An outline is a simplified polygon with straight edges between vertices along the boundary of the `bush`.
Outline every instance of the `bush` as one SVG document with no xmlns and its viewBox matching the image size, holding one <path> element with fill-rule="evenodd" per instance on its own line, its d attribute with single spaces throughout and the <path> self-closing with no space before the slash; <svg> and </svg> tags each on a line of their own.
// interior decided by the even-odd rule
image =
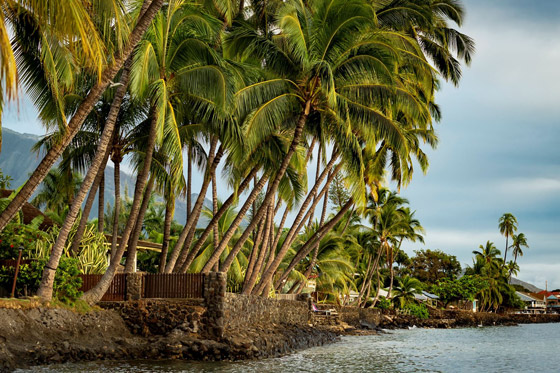
<svg viewBox="0 0 560 373">
<path fill-rule="evenodd" d="M 391 300 L 388 299 L 384 297 L 380 297 L 376 305 L 376 309 L 377 308 L 384 310 L 391 308 Z"/>
<path fill-rule="evenodd" d="M 429 318 L 429 313 L 427 308 L 425 304 L 420 304 L 410 303 L 404 308 L 409 310 L 411 315 L 416 317 L 420 319 L 425 319 Z"/>
<path fill-rule="evenodd" d="M 79 272 L 78 267 L 78 260 L 71 258 L 62 257 L 57 270 L 53 290 L 53 296 L 64 303 L 71 304 L 82 295 L 80 289 L 82 281 L 78 276 Z M 38 260 L 28 264 L 20 265 L 16 288 L 16 295 L 23 296 L 27 291 L 27 295 L 35 294 L 39 287 L 41 280 L 44 267 L 47 261 L 45 260 Z M 0 286 L 11 291 L 15 271 L 15 267 L 8 267 L 2 266 L 0 269 Z"/>
</svg>

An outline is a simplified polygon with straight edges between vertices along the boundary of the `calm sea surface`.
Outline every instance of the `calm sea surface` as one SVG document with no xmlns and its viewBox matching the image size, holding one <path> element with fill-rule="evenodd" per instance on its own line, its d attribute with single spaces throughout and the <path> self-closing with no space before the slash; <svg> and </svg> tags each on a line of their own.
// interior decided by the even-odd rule
<svg viewBox="0 0 560 373">
<path fill-rule="evenodd" d="M 58 365 L 41 368 L 33 368 L 32 372 L 85 372 L 92 373 L 125 372 L 141 373 L 148 372 L 262 372 L 270 373 L 305 372 L 506 372 L 560 372 L 560 324 L 530 324 L 512 327 L 492 327 L 442 330 L 438 329 L 418 329 L 391 331 L 386 334 L 374 336 L 355 336 L 343 337 L 340 342 L 326 346 L 308 349 L 288 356 L 258 361 L 227 363 L 188 363 L 175 361 L 167 362 L 102 362 Z"/>
</svg>

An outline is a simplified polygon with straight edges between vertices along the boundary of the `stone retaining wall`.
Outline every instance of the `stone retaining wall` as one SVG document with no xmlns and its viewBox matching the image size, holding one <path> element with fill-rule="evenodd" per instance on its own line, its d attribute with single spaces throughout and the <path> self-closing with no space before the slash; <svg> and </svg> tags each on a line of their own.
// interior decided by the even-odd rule
<svg viewBox="0 0 560 373">
<path fill-rule="evenodd" d="M 227 330 L 239 328 L 244 328 L 251 325 L 260 324 L 268 325 L 273 324 L 286 324 L 302 326 L 307 325 L 309 314 L 307 301 L 279 300 L 266 298 L 258 296 L 226 293 L 225 297 L 224 318 L 224 326 Z"/>
<path fill-rule="evenodd" d="M 142 300 L 123 302 L 102 302 L 102 307 L 106 309 L 111 309 L 117 312 L 122 318 L 130 331 L 134 334 L 142 336 L 150 336 L 154 335 L 165 336 L 175 329 L 178 328 L 187 333 L 202 334 L 207 328 L 206 308 L 202 299 L 140 299 Z"/>
<path fill-rule="evenodd" d="M 345 306 L 336 306 L 337 311 L 340 316 L 341 321 L 353 326 L 360 326 L 360 322 L 366 322 L 376 326 L 380 324 L 382 316 L 382 313 L 380 309 L 367 309 L 355 307 Z"/>
</svg>

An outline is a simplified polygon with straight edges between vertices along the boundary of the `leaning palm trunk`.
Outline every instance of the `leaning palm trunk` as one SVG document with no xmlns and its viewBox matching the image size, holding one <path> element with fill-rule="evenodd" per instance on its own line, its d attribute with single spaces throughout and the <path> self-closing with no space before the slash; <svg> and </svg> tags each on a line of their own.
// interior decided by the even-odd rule
<svg viewBox="0 0 560 373">
<path fill-rule="evenodd" d="M 165 273 L 171 273 L 176 266 L 177 261 L 179 258 L 179 263 L 184 260 L 184 256 L 178 257 L 185 249 L 184 245 L 191 229 L 196 229 L 195 216 L 197 221 L 199 215 L 202 210 L 203 204 L 207 190 L 211 180 L 209 175 L 214 165 L 214 153 L 217 143 L 217 139 L 213 139 L 210 146 L 209 155 L 210 155 L 207 164 L 207 173 L 204 178 L 199 194 L 192 211 L 189 213 L 188 218 L 183 229 L 180 234 L 166 266 Z"/>
<path fill-rule="evenodd" d="M 313 236 L 302 246 L 285 271 L 275 283 L 275 288 L 278 289 L 288 277 L 290 272 L 295 268 L 300 261 L 308 255 L 313 248 L 315 244 L 319 243 L 328 232 L 333 229 L 336 224 L 338 223 L 353 204 L 353 200 L 351 197 L 349 200 L 335 216 L 326 224 L 313 234 Z M 269 268 L 263 276 L 266 282 L 267 280 L 272 278 L 277 267 L 269 266 Z M 261 292 L 264 289 L 260 289 Z"/>
<path fill-rule="evenodd" d="M 246 289 L 248 288 L 250 280 L 255 270 L 255 266 L 259 255 L 259 249 L 263 240 L 263 235 L 266 224 L 266 219 L 261 219 L 260 225 L 257 230 L 257 233 L 253 240 L 253 246 L 250 255 L 247 269 L 245 275 L 242 291 L 243 294 L 246 294 Z"/>
<path fill-rule="evenodd" d="M 163 0 L 153 0 L 144 14 L 140 16 L 136 25 L 128 38 L 128 42 L 122 51 L 104 71 L 97 83 L 93 86 L 72 117 L 67 127 L 67 131 L 63 139 L 49 150 L 23 186 L 0 215 L 0 231 L 2 231 L 33 193 L 37 187 L 43 180 L 62 153 L 70 143 L 79 130 L 84 121 L 105 90 L 108 85 L 122 67 L 125 62 L 131 54 L 133 50 L 141 39 L 152 20 L 163 4 Z"/>
<path fill-rule="evenodd" d="M 160 259 L 158 273 L 164 273 L 169 246 L 170 241 L 170 237 L 171 225 L 174 212 L 175 208 L 175 198 L 168 198 L 166 206 L 166 210 L 164 222 L 164 227 L 162 249 Z"/>
<path fill-rule="evenodd" d="M 67 215 L 52 249 L 49 261 L 45 266 L 40 286 L 37 295 L 42 298 L 48 300 L 52 299 L 52 295 L 54 282 L 55 273 L 69 234 L 79 214 L 83 200 L 97 177 L 100 170 L 104 171 L 101 166 L 106 164 L 109 154 L 108 150 L 112 139 L 119 110 L 126 91 L 128 83 L 129 71 L 131 61 L 130 58 L 127 62 L 121 78 L 123 85 L 118 88 L 110 108 L 106 123 L 93 160 Z M 118 168 L 116 164 L 115 171 Z M 115 237 L 115 231 L 112 236 Z"/>
<path fill-rule="evenodd" d="M 134 273 L 137 261 L 137 247 L 140 235 L 142 230 L 144 218 L 149 205 L 150 200 L 154 185 L 155 177 L 152 175 L 149 179 L 147 186 L 146 186 L 142 202 L 134 228 L 133 233 L 132 233 L 127 245 L 127 254 L 125 268 L 125 273 Z"/>
<path fill-rule="evenodd" d="M 296 126 L 291 144 L 276 174 L 272 184 L 262 203 L 256 215 L 247 229 L 252 232 L 255 226 L 259 220 L 264 214 L 268 208 L 268 205 L 274 196 L 282 179 L 288 168 L 290 162 L 300 142 L 305 124 L 311 108 L 311 101 L 307 101 L 301 114 Z M 209 272 L 212 267 L 208 267 L 209 264 L 214 265 L 219 259 L 221 254 L 225 249 L 234 232 L 228 230 L 229 235 L 226 234 L 219 246 L 203 269 L 204 274 Z M 244 207 L 236 219 L 237 223 L 236 230 L 248 210 L 249 206 L 244 205 Z M 264 182 L 259 186 L 260 182 L 253 191 L 259 193 L 264 186 Z M 257 196 L 255 193 L 251 202 L 252 203 Z"/>
<path fill-rule="evenodd" d="M 88 218 L 92 208 L 95 200 L 95 196 L 103 178 L 104 173 L 111 149 L 107 148 L 105 152 L 104 158 L 102 164 L 99 169 L 93 183 L 85 203 L 82 215 L 76 232 L 73 238 L 73 241 L 69 251 L 73 257 L 78 253 L 79 246 L 87 225 Z"/>
<path fill-rule="evenodd" d="M 230 240 L 231 239 L 242 222 L 247 212 L 268 180 L 268 176 L 266 174 L 262 176 L 257 185 L 251 192 L 238 214 L 222 238 L 218 246 L 203 268 L 201 273 L 208 273 L 219 260 L 222 254 Z M 251 233 L 258 221 L 262 218 L 262 214 L 254 217 L 251 223 L 244 233 L 243 236 L 248 231 Z M 193 249 L 193 254 L 196 255 L 196 254 Z M 235 247 L 230 253 L 234 251 Z"/>
<path fill-rule="evenodd" d="M 105 168 L 103 168 L 103 172 L 102 172 L 99 186 L 98 205 L 98 232 L 103 234 L 104 230 L 104 207 L 105 185 Z"/>
<path fill-rule="evenodd" d="M 327 191 L 330 183 L 336 174 L 338 173 L 342 166 L 340 163 L 331 174 L 327 180 L 322 190 L 314 201 L 312 197 L 316 194 L 317 189 L 333 166 L 337 157 L 333 157 L 323 172 L 317 183 L 316 183 L 304 202 L 294 222 L 274 260 L 268 263 L 263 277 L 266 276 L 266 281 L 270 280 L 280 265 L 291 245 L 295 241 L 296 233 L 300 231 L 303 225 L 319 201 Z M 311 200 L 313 200 L 313 204 L 304 217 L 303 214 L 306 210 Z"/>
<path fill-rule="evenodd" d="M 318 258 L 318 256 L 320 245 L 318 242 L 313 250 L 313 256 L 311 261 L 309 265 L 304 274 L 306 281 L 309 280 Z M 326 209 L 328 201 L 328 188 L 324 197 L 324 201 L 322 211 L 318 227 L 320 227 L 323 225 L 326 214 Z M 306 282 L 302 281 L 302 282 L 298 288 L 297 291 L 298 294 L 302 292 L 305 287 Z"/>
<path fill-rule="evenodd" d="M 202 203 L 198 206 L 195 205 L 191 218 L 193 222 L 189 232 L 183 245 L 183 249 L 175 267 L 175 272 L 181 272 L 185 266 L 186 260 L 190 252 L 189 249 L 191 247 L 196 231 L 196 226 L 200 217 L 202 210 Z M 221 145 L 212 161 L 212 166 L 209 172 L 214 173 L 223 155 L 224 150 Z M 208 186 L 206 184 L 206 189 Z M 206 192 L 205 190 L 204 196 Z"/>
<path fill-rule="evenodd" d="M 140 206 L 143 192 L 146 185 L 151 165 L 155 145 L 157 130 L 158 115 L 155 111 L 151 121 L 143 167 L 138 176 L 136 183 L 134 197 L 129 218 L 121 239 L 118 250 L 112 260 L 106 272 L 96 286 L 82 296 L 83 300 L 90 304 L 98 302 L 109 288 L 125 250 L 133 228 L 139 214 Z"/>
<path fill-rule="evenodd" d="M 190 145 L 188 146 L 187 155 L 187 189 L 186 194 L 187 192 L 186 199 L 186 221 L 188 221 L 190 216 L 192 205 L 192 195 L 191 197 L 192 189 L 192 150 Z"/>
<path fill-rule="evenodd" d="M 189 253 L 185 261 L 180 268 L 180 273 L 186 272 L 194 259 L 206 240 L 209 236 L 212 231 L 218 224 L 219 220 L 228 209 L 232 205 L 236 198 L 236 193 L 231 194 L 227 200 L 223 202 L 222 206 L 215 215 L 212 219 L 199 238 L 197 242 Z M 258 170 L 257 168 L 253 168 L 250 173 L 239 186 L 237 191 L 237 195 L 241 194 L 247 187 L 252 179 L 256 176 Z"/>
<path fill-rule="evenodd" d="M 111 260 L 117 251 L 118 237 L 119 224 L 120 212 L 121 199 L 120 192 L 120 158 L 118 159 L 113 159 L 114 167 L 114 203 L 113 214 L 114 212 L 113 221 L 112 235 L 111 250 Z"/>
</svg>

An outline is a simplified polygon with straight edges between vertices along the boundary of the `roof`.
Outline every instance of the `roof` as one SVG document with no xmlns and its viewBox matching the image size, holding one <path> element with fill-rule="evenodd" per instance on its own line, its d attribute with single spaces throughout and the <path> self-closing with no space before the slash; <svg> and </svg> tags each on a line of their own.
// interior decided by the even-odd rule
<svg viewBox="0 0 560 373">
<path fill-rule="evenodd" d="M 551 295 L 547 297 L 547 300 L 558 300 L 558 298 L 556 296 L 552 295 Z"/>
<path fill-rule="evenodd" d="M 427 291 L 422 291 L 422 294 L 427 297 L 433 299 L 439 299 L 439 297 L 437 295 L 426 292 Z"/>
<path fill-rule="evenodd" d="M 155 243 L 148 241 L 139 240 L 137 244 L 137 250 L 148 250 L 152 251 L 161 252 L 162 246 L 162 244 L 156 243 Z M 105 236 L 110 247 L 110 243 L 112 240 L 112 235 L 106 234 Z M 120 235 L 117 238 L 117 246 L 118 246 L 121 239 Z"/>
<path fill-rule="evenodd" d="M 526 302 L 541 301 L 543 300 L 541 299 L 536 298 L 529 294 L 521 293 L 523 292 L 516 291 L 516 293 L 522 301 Z"/>
<path fill-rule="evenodd" d="M 25 202 L 21 209 L 23 217 L 23 224 L 30 224 L 32 220 L 38 216 L 42 216 L 43 220 L 38 229 L 45 231 L 56 224 L 53 220 L 48 217 L 39 209 L 28 202 Z M 0 189 L 0 198 L 7 198 L 15 191 L 6 189 Z"/>
</svg>

